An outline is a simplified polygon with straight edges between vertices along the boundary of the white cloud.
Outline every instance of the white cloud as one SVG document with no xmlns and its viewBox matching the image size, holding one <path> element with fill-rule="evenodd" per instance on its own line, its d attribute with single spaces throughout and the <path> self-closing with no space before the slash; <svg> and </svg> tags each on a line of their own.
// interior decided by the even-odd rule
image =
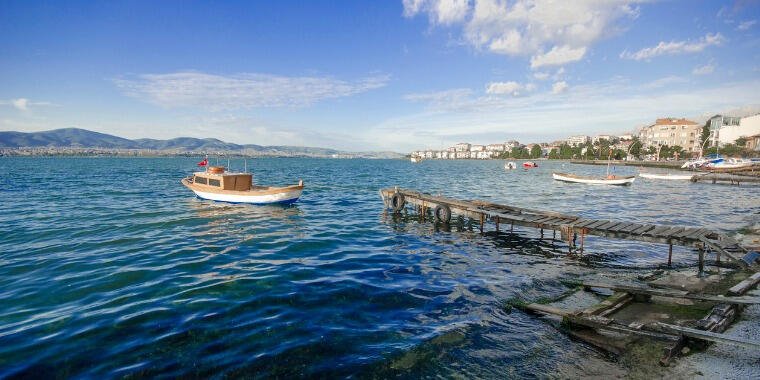
<svg viewBox="0 0 760 380">
<path fill-rule="evenodd" d="M 625 17 L 635 19 L 639 13 L 639 9 L 631 5 L 647 0 L 589 0 L 567 1 L 543 0 L 516 0 L 508 2 L 499 0 L 445 1 L 435 0 L 403 0 L 405 17 L 411 17 L 426 12 L 432 23 L 446 25 L 461 24 L 465 41 L 477 48 L 485 48 L 494 53 L 515 56 L 531 56 L 531 67 L 535 68 L 543 66 L 556 65 L 573 62 L 580 60 L 593 43 L 618 31 L 619 19 Z"/>
<path fill-rule="evenodd" d="M 708 64 L 701 66 L 697 66 L 693 69 L 692 73 L 696 75 L 706 75 L 712 73 L 714 70 L 714 65 L 712 64 Z"/>
<path fill-rule="evenodd" d="M 575 49 L 568 46 L 561 46 L 563 47 L 554 46 L 550 51 L 544 54 L 539 54 L 531 57 L 531 68 L 534 69 L 546 66 L 555 66 L 577 61 L 583 58 L 586 51 L 586 47 L 575 48 Z"/>
<path fill-rule="evenodd" d="M 4 101 L 0 100 L 0 105 L 9 105 L 21 111 L 30 111 L 32 106 L 54 106 L 55 104 L 48 102 L 38 102 L 32 101 L 26 98 L 15 98 L 17 99 L 12 99 Z"/>
<path fill-rule="evenodd" d="M 256 108 L 261 107 L 306 106 L 321 100 L 349 96 L 385 86 L 389 79 L 387 75 L 364 78 L 354 82 L 349 82 L 328 77 L 291 77 L 257 73 L 244 73 L 226 76 L 209 74 L 198 72 L 179 72 L 166 74 L 143 74 L 131 79 L 120 78 L 112 80 L 124 93 L 167 108 L 178 107 L 197 107 L 213 111 Z"/>
<path fill-rule="evenodd" d="M 486 93 L 491 94 L 510 94 L 514 96 L 518 96 L 523 89 L 529 90 L 525 86 L 513 81 L 509 81 L 507 82 L 492 82 L 488 84 L 486 89 Z"/>
<path fill-rule="evenodd" d="M 470 0 L 403 0 L 404 12 L 405 16 L 410 17 L 421 12 L 428 12 L 431 22 L 442 24 L 449 24 L 463 20 L 467 14 L 469 9 Z"/>
<path fill-rule="evenodd" d="M 540 72 L 535 72 L 533 75 L 534 78 L 540 80 L 544 80 L 548 79 L 549 75 L 548 73 Z"/>
<path fill-rule="evenodd" d="M 747 30 L 757 23 L 757 20 L 750 20 L 742 22 L 737 26 L 736 30 L 743 30 L 741 31 Z"/>
<path fill-rule="evenodd" d="M 719 45 L 726 40 L 720 33 L 710 34 L 708 33 L 697 42 L 677 41 L 666 42 L 662 41 L 654 47 L 644 48 L 634 53 L 624 51 L 620 54 L 620 58 L 639 60 L 647 60 L 657 56 L 666 55 L 671 55 L 700 52 L 710 46 Z"/>
<path fill-rule="evenodd" d="M 642 89 L 654 89 L 666 87 L 675 84 L 684 83 L 688 81 L 684 78 L 676 76 L 669 76 L 654 80 L 641 86 Z"/>
<path fill-rule="evenodd" d="M 559 94 L 565 91 L 568 87 L 567 83 L 565 81 L 561 81 L 553 84 L 552 89 L 552 93 L 555 94 Z"/>
</svg>

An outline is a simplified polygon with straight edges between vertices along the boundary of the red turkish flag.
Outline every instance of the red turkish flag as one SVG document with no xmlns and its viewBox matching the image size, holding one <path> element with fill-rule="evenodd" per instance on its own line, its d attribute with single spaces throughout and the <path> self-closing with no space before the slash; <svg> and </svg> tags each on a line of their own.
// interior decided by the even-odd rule
<svg viewBox="0 0 760 380">
<path fill-rule="evenodd" d="M 197 164 L 197 166 L 207 166 L 208 162 L 207 158 Z"/>
</svg>

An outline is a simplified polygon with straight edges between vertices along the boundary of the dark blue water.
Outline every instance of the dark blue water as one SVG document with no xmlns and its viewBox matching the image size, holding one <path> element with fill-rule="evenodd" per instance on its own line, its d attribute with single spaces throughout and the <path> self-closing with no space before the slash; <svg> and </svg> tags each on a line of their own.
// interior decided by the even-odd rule
<svg viewBox="0 0 760 380">
<path fill-rule="evenodd" d="M 268 185 L 307 184 L 303 198 L 292 207 L 235 205 L 199 200 L 178 182 L 193 170 L 198 158 L 1 158 L 0 170 L 0 376 L 109 378 L 129 376 L 360 377 L 428 376 L 494 377 L 584 374 L 584 359 L 605 357 L 532 316 L 503 310 L 504 301 L 519 294 L 527 297 L 554 296 L 565 289 L 558 280 L 586 274 L 625 272 L 664 264 L 667 247 L 589 238 L 584 256 L 568 255 L 564 242 L 539 241 L 536 231 L 516 229 L 514 234 L 494 232 L 491 225 L 483 236 L 465 222 L 444 227 L 418 223 L 416 215 L 396 216 L 385 214 L 378 189 L 396 186 L 461 198 L 480 199 L 585 216 L 647 222 L 701 225 L 731 232 L 759 221 L 758 188 L 639 180 L 630 187 L 602 187 L 552 182 L 551 169 L 582 174 L 602 174 L 606 168 L 553 162 L 531 170 L 503 171 L 503 161 L 427 161 L 415 165 L 399 160 L 248 159 L 256 183 Z M 688 266 L 696 262 L 693 250 L 678 248 L 674 258 L 677 265 Z M 635 168 L 615 168 L 617 174 L 635 173 Z"/>
</svg>

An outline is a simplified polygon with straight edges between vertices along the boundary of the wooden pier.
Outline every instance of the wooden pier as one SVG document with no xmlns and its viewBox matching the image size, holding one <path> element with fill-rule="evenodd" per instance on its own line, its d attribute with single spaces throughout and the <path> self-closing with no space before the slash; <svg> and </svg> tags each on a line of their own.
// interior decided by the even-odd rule
<svg viewBox="0 0 760 380">
<path fill-rule="evenodd" d="M 578 248 L 582 253 L 586 234 L 613 239 L 632 240 L 653 243 L 665 244 L 669 246 L 668 265 L 671 264 L 673 245 L 698 248 L 700 273 L 703 269 L 705 253 L 708 248 L 717 254 L 716 261 L 720 262 L 722 256 L 742 268 L 757 267 L 760 262 L 757 252 L 750 252 L 726 234 L 699 227 L 672 226 L 636 223 L 616 220 L 587 219 L 576 216 L 497 204 L 474 200 L 458 200 L 415 191 L 395 188 L 379 190 L 386 207 L 395 212 L 402 212 L 407 204 L 414 205 L 420 209 L 423 220 L 431 209 L 434 221 L 446 223 L 450 221 L 452 213 L 478 221 L 482 233 L 487 222 L 493 223 L 497 231 L 508 225 L 511 231 L 515 225 L 538 229 L 543 239 L 544 230 L 560 231 L 561 239 L 567 242 L 570 250 L 574 250 L 579 236 L 580 240 Z"/>
</svg>

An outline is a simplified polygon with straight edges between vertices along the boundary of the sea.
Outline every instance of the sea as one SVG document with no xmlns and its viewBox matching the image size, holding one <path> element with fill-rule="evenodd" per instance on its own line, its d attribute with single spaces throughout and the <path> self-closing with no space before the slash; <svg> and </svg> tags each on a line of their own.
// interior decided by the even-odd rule
<svg viewBox="0 0 760 380">
<path fill-rule="evenodd" d="M 594 376 L 588 361 L 623 370 L 625 365 L 564 333 L 554 322 L 504 307 L 515 296 L 529 300 L 559 295 L 567 290 L 566 281 L 590 275 L 600 276 L 651 271 L 667 263 L 668 246 L 587 237 L 583 254 L 569 253 L 567 244 L 547 231 L 542 240 L 537 230 L 488 225 L 481 234 L 476 222 L 456 217 L 446 226 L 422 219 L 412 208 L 396 216 L 385 209 L 378 190 L 396 186 L 460 199 L 481 200 L 593 218 L 706 227 L 733 234 L 760 221 L 759 187 L 639 179 L 630 187 L 582 185 L 552 181 L 551 171 L 603 176 L 607 167 L 539 160 L 539 168 L 504 170 L 504 160 L 424 161 L 415 165 L 406 160 L 279 158 L 231 159 L 231 169 L 252 171 L 255 184 L 273 186 L 306 183 L 302 199 L 290 206 L 258 206 L 199 200 L 179 180 L 193 173 L 200 158 L 41 158 L 1 157 L 0 168 L 0 378 L 113 378 L 174 377 L 197 378 L 527 378 Z M 673 266 L 696 267 L 697 257 L 694 249 L 674 247 Z M 635 175 L 640 168 L 611 166 L 614 175 Z"/>
</svg>

